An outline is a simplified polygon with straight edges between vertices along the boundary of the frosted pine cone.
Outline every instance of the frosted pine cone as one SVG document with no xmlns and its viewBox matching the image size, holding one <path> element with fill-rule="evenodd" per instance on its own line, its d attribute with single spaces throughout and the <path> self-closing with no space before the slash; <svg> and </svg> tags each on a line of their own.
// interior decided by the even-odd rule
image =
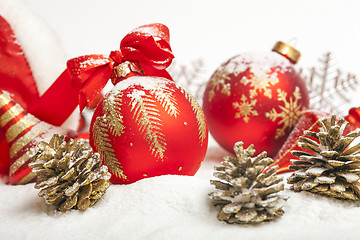
<svg viewBox="0 0 360 240">
<path fill-rule="evenodd" d="M 256 223 L 270 220 L 283 214 L 282 205 L 285 199 L 277 193 L 284 189 L 283 179 L 279 177 L 275 174 L 279 166 L 274 166 L 264 173 L 264 170 L 274 161 L 267 156 L 267 152 L 263 152 L 256 157 L 252 157 L 255 152 L 254 146 L 250 145 L 247 149 L 243 149 L 243 142 L 237 142 L 234 147 L 236 157 L 225 157 L 220 167 L 215 167 L 215 171 L 214 176 L 221 180 L 211 180 L 211 184 L 214 185 L 217 190 L 209 194 L 210 198 L 213 199 L 214 205 L 221 209 L 217 219 L 230 223 Z"/>
<path fill-rule="evenodd" d="M 298 146 L 307 151 L 293 151 L 292 154 L 301 160 L 290 160 L 295 165 L 289 167 L 295 171 L 288 179 L 288 183 L 292 184 L 291 189 L 295 191 L 308 191 L 332 197 L 344 199 L 359 200 L 360 194 L 360 143 L 354 146 L 349 148 L 349 146 L 356 137 L 360 136 L 360 129 L 357 129 L 343 137 L 344 130 L 349 124 L 343 119 L 337 121 L 336 116 L 332 116 L 330 121 L 325 118 L 319 121 L 321 125 L 318 132 L 304 131 L 305 138 L 300 136 Z"/>
<path fill-rule="evenodd" d="M 60 211 L 64 212 L 72 208 L 76 209 L 85 210 L 97 202 L 105 193 L 109 185 L 109 180 L 111 176 L 106 166 L 103 166 L 98 153 L 94 153 L 86 140 L 72 139 L 66 143 L 63 136 L 55 134 L 52 138 L 49 143 L 41 142 L 36 147 L 37 153 L 32 157 L 33 161 L 29 166 L 36 173 L 38 177 L 35 188 L 40 189 L 39 196 L 43 197 L 47 203 L 55 205 Z"/>
</svg>

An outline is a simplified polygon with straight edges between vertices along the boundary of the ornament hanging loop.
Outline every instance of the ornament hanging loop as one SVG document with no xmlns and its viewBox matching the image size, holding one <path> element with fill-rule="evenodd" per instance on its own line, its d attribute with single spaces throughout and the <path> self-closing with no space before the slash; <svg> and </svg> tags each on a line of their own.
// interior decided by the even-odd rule
<svg viewBox="0 0 360 240">
<path fill-rule="evenodd" d="M 117 77 L 126 77 L 131 71 L 129 64 L 129 62 L 128 61 L 123 63 L 118 65 L 119 66 L 114 67 L 114 71 Z"/>
<path fill-rule="evenodd" d="M 300 52 L 290 45 L 280 41 L 276 43 L 273 48 L 272 51 L 276 52 L 284 56 L 290 60 L 293 64 L 296 64 L 300 58 L 301 54 Z"/>
<path fill-rule="evenodd" d="M 111 82 L 115 85 L 120 81 L 132 76 L 137 75 L 143 74 L 144 72 L 139 63 L 138 63 L 126 61 L 118 65 L 113 68 L 113 72 L 111 76 Z"/>
</svg>

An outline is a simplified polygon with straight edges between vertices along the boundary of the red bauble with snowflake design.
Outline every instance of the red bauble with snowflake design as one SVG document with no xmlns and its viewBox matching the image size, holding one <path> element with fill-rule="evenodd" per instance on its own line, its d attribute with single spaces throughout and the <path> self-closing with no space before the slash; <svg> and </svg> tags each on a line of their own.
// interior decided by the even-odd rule
<svg viewBox="0 0 360 240">
<path fill-rule="evenodd" d="M 303 80 L 293 67 L 293 62 L 281 54 L 274 52 L 267 53 L 245 53 L 232 58 L 218 68 L 212 76 L 208 83 L 204 94 L 203 105 L 203 109 L 206 116 L 210 132 L 214 138 L 221 146 L 230 151 L 231 151 L 235 142 L 242 141 L 248 144 L 253 144 L 258 152 L 267 151 L 269 156 L 274 156 L 282 145 L 304 110 L 308 108 L 309 102 L 308 92 Z"/>
<path fill-rule="evenodd" d="M 206 154 L 208 138 L 208 129 L 202 109 L 193 97 L 182 88 L 176 85 L 174 81 L 159 77 L 143 77 L 135 76 L 120 82 L 110 91 L 98 105 L 92 118 L 90 130 L 90 142 L 93 148 L 100 153 L 101 158 L 112 174 L 111 183 L 127 184 L 148 177 L 171 174 L 180 175 L 194 175 L 199 168 Z"/>
</svg>

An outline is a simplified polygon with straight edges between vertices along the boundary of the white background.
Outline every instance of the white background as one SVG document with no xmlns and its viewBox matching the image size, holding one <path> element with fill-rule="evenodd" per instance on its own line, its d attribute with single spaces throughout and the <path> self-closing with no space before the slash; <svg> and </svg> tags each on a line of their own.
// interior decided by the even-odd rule
<svg viewBox="0 0 360 240">
<path fill-rule="evenodd" d="M 154 0 L 150 1 L 140 0 L 125 1 L 107 0 L 26 0 L 30 7 L 44 19 L 54 30 L 60 38 L 68 58 L 94 53 L 108 53 L 112 50 L 117 49 L 123 36 L 137 26 L 155 22 L 165 23 L 170 28 L 171 44 L 176 60 L 184 64 L 199 58 L 204 59 L 210 75 L 222 62 L 235 55 L 247 51 L 269 51 L 277 40 L 281 40 L 286 42 L 292 39 L 296 39 L 296 48 L 301 51 L 302 55 L 299 65 L 307 68 L 317 63 L 317 59 L 325 52 L 330 51 L 334 53 L 340 67 L 344 70 L 358 74 L 360 46 L 360 2 L 355 0 L 304 0 L 300 1 L 280 0 L 254 0 L 214 1 L 210 0 L 204 1 L 188 0 L 176 1 Z"/>
</svg>

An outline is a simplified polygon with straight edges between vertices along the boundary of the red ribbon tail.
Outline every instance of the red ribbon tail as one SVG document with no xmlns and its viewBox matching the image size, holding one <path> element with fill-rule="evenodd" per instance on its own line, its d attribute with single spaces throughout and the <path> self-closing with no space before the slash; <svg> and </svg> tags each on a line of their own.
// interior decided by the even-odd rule
<svg viewBox="0 0 360 240">
<path fill-rule="evenodd" d="M 111 76 L 112 72 L 112 66 L 109 65 L 111 64 L 106 64 L 108 65 L 101 66 L 96 69 L 93 73 L 87 80 L 82 87 L 79 94 L 79 100 L 80 111 L 82 111 L 85 107 L 86 106 L 90 107 L 93 102 L 98 95 L 105 86 L 109 80 Z"/>
<path fill-rule="evenodd" d="M 166 78 L 170 80 L 173 80 L 171 76 L 165 69 L 163 70 L 161 70 L 154 68 L 150 65 L 146 64 L 143 64 L 141 65 L 144 71 L 144 75 L 142 76 L 153 76 Z"/>
<path fill-rule="evenodd" d="M 74 111 L 78 104 L 78 99 L 79 93 L 71 87 L 71 79 L 67 69 L 66 69 L 51 86 L 33 105 L 28 107 L 28 112 L 41 119 L 47 122 L 56 126 L 60 126 L 71 114 Z"/>
</svg>

